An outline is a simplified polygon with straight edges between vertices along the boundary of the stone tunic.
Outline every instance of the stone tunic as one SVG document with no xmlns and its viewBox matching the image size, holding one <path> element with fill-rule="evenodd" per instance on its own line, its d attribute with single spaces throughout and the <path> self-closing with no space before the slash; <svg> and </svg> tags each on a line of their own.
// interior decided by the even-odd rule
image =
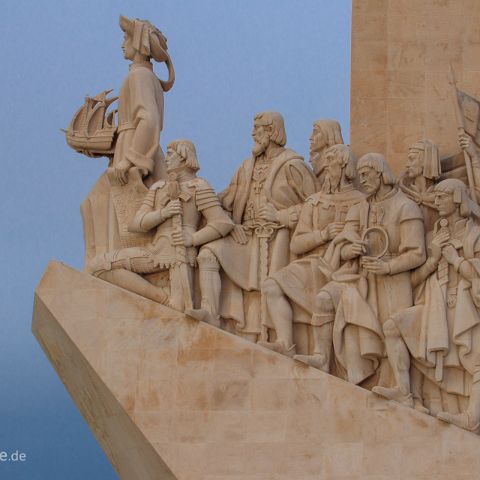
<svg viewBox="0 0 480 480">
<path fill-rule="evenodd" d="M 424 284 L 423 303 L 397 313 L 392 318 L 401 333 L 418 369 L 442 390 L 448 393 L 464 396 L 469 396 L 474 371 L 478 361 L 477 356 L 480 352 L 480 317 L 478 309 L 480 302 L 479 286 L 480 278 L 480 228 L 472 221 L 465 218 L 458 221 L 450 229 L 451 243 L 457 250 L 459 256 L 469 263 L 474 273 L 472 282 L 466 279 L 442 258 Z M 442 381 L 435 380 L 435 369 L 438 353 L 442 356 L 443 372 Z M 417 270 L 428 268 L 429 261 Z M 415 278 L 416 272 L 411 277 Z"/>
<path fill-rule="evenodd" d="M 300 210 L 305 199 L 315 191 L 315 177 L 299 155 L 289 149 L 284 149 L 272 160 L 264 179 L 258 181 L 263 174 L 254 168 L 258 161 L 254 158 L 247 159 L 238 170 L 226 190 L 219 195 L 224 208 L 231 213 L 234 223 L 243 225 L 248 229 L 247 243 L 243 245 L 235 242 L 231 236 L 219 239 L 204 246 L 212 252 L 218 260 L 223 271 L 220 315 L 224 318 L 233 319 L 236 323 L 237 330 L 246 333 L 261 333 L 261 324 L 257 299 L 244 301 L 243 292 L 259 292 L 261 285 L 261 251 L 259 234 L 265 221 L 257 222 L 255 210 L 261 206 L 260 201 L 271 203 L 278 211 L 279 221 L 268 239 L 267 275 L 289 264 L 291 258 L 289 246 L 291 234 L 297 223 Z M 256 198 L 255 188 L 260 196 Z"/>
<path fill-rule="evenodd" d="M 164 103 L 163 92 L 160 82 L 153 71 L 151 62 L 131 63 L 129 72 L 122 86 L 119 97 L 118 122 L 118 133 L 112 167 L 125 158 L 135 166 L 147 173 L 153 175 L 152 181 L 165 177 L 165 171 L 163 155 L 159 146 L 160 134 L 163 128 Z"/>
<path fill-rule="evenodd" d="M 424 263 L 426 256 L 423 217 L 418 205 L 397 188 L 393 188 L 384 198 L 378 201 L 370 197 L 355 205 L 348 211 L 344 233 L 345 241 L 342 249 L 348 248 L 353 238 L 361 239 L 366 229 L 370 227 L 380 227 L 386 232 L 388 239 L 388 248 L 382 260 L 388 262 L 390 273 L 385 275 L 375 275 L 362 270 L 359 266 L 359 259 L 348 262 L 332 275 L 332 280 L 322 289 L 329 293 L 336 307 L 334 326 L 333 341 L 336 358 L 347 380 L 357 384 L 374 374 L 385 355 L 383 339 L 382 324 L 393 314 L 413 305 L 413 295 L 409 271 Z"/>
<path fill-rule="evenodd" d="M 291 241 L 291 250 L 297 254 L 308 253 L 307 256 L 294 261 L 274 274 L 270 277 L 278 283 L 290 300 L 301 308 L 295 311 L 294 322 L 310 323 L 313 311 L 313 303 L 315 296 L 327 280 L 318 267 L 318 258 L 324 254 L 330 242 L 321 242 L 320 232 L 333 222 L 344 222 L 348 211 L 351 206 L 358 203 L 364 198 L 363 194 L 350 185 L 339 192 L 329 194 L 322 192 L 317 192 L 308 198 L 302 208 L 299 220 Z"/>
</svg>

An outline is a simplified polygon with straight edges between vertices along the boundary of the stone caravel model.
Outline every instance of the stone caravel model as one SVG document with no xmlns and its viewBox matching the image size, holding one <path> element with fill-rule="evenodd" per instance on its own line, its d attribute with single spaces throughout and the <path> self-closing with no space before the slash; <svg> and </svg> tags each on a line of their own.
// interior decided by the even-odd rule
<svg viewBox="0 0 480 480">
<path fill-rule="evenodd" d="M 288 148 L 283 115 L 272 110 L 254 115 L 252 156 L 240 166 L 226 190 L 217 196 L 207 181 L 197 176 L 199 167 L 194 144 L 186 139 L 169 142 L 165 162 L 159 143 L 163 120 L 163 93 L 173 86 L 174 74 L 164 35 L 148 21 L 119 18 L 125 35 L 124 56 L 133 62 L 120 94 L 117 115 L 108 90 L 86 101 L 66 132 L 68 145 L 87 156 L 108 156 L 110 165 L 82 206 L 86 247 L 85 274 L 52 263 L 37 291 L 33 330 L 122 478 L 247 479 L 378 478 L 422 478 L 422 474 L 440 478 L 475 478 L 478 467 L 478 436 L 480 425 L 480 211 L 478 195 L 480 181 L 479 100 L 458 90 L 450 68 L 441 79 L 448 94 L 443 99 L 452 111 L 460 153 L 441 159 L 442 138 L 420 128 L 405 146 L 405 172 L 398 180 L 384 154 L 367 151 L 356 161 L 350 146 L 344 145 L 339 123 L 333 120 L 316 120 L 310 140 L 311 169 L 298 154 Z M 149 60 L 167 63 L 169 81 L 158 81 Z M 354 1 L 354 19 L 361 7 Z M 425 444 L 435 448 L 426 455 Z"/>
</svg>

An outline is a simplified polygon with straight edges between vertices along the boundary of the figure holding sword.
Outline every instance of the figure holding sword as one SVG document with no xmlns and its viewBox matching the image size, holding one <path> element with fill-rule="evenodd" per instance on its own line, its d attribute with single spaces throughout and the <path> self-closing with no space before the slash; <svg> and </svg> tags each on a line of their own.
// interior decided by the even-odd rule
<svg viewBox="0 0 480 480">
<path fill-rule="evenodd" d="M 135 247 L 116 250 L 99 255 L 90 261 L 87 267 L 92 274 L 117 285 L 181 311 L 193 308 L 192 283 L 192 270 L 196 265 L 197 247 L 228 234 L 233 227 L 233 222 L 221 206 L 219 200 L 211 186 L 195 174 L 200 169 L 194 144 L 187 140 L 178 140 L 168 144 L 166 160 L 169 180 L 156 182 L 149 190 L 142 205 L 136 214 L 129 228 L 134 232 L 146 232 L 156 228 L 152 243 L 144 247 Z M 159 272 L 169 271 L 170 295 L 147 280 L 142 275 Z M 206 225 L 200 228 L 202 222 Z"/>
</svg>

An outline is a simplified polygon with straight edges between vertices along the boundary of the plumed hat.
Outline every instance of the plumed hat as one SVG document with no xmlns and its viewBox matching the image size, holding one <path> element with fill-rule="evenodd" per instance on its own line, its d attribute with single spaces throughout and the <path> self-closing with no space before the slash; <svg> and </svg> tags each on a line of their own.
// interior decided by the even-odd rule
<svg viewBox="0 0 480 480">
<path fill-rule="evenodd" d="M 166 62 L 169 73 L 169 79 L 165 81 L 160 80 L 163 90 L 168 91 L 173 85 L 175 79 L 175 75 L 172 62 L 168 52 L 167 40 L 160 30 L 153 25 L 148 20 L 133 19 L 120 15 L 119 21 L 120 27 L 124 32 L 131 36 L 133 46 L 137 51 L 143 55 L 149 56 L 159 63 Z"/>
</svg>

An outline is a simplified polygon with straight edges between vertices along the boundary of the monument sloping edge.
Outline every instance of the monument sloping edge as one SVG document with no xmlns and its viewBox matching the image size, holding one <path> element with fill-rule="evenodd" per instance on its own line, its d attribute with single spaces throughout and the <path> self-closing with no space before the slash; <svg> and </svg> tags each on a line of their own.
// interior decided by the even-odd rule
<svg viewBox="0 0 480 480">
<path fill-rule="evenodd" d="M 120 477 L 128 479 L 263 479 L 267 478 L 300 480 L 345 477 L 354 479 L 377 478 L 478 478 L 480 439 L 475 435 L 412 410 L 378 398 L 368 391 L 204 323 L 186 317 L 168 308 L 56 262 L 51 262 L 37 288 L 32 330 Z"/>
</svg>

